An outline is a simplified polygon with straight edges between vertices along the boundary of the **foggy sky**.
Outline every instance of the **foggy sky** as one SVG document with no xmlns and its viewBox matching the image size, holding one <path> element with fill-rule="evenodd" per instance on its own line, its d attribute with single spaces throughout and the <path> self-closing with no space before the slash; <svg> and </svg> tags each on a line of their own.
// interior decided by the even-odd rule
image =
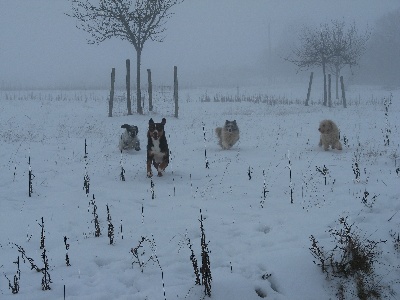
<svg viewBox="0 0 400 300">
<path fill-rule="evenodd" d="M 263 59 L 269 47 L 275 47 L 284 38 L 289 24 L 329 22 L 333 19 L 339 19 L 349 22 L 355 21 L 358 26 L 372 26 L 377 18 L 390 11 L 400 7 L 399 0 L 226 0 L 187 0 L 173 9 L 174 15 L 167 22 L 164 42 L 160 43 L 149 41 L 145 43 L 142 58 L 142 79 L 146 78 L 146 69 L 151 68 L 153 77 L 153 84 L 173 84 L 173 66 L 177 65 L 180 85 L 195 86 L 215 84 L 246 84 L 251 76 L 262 75 Z M 0 89 L 17 88 L 108 88 L 111 68 L 115 67 L 117 84 L 122 85 L 125 79 L 125 59 L 131 59 L 132 71 L 132 83 L 135 83 L 136 51 L 128 42 L 112 39 L 97 45 L 87 45 L 88 34 L 76 28 L 76 20 L 64 14 L 72 11 L 68 0 L 0 0 Z M 267 31 L 270 26 L 270 37 Z"/>
</svg>

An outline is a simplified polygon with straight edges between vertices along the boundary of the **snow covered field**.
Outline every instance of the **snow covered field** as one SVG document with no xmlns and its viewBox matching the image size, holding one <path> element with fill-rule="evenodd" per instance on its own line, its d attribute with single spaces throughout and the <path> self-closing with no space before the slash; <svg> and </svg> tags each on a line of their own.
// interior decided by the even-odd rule
<svg viewBox="0 0 400 300">
<path fill-rule="evenodd" d="M 400 90 L 391 91 L 367 87 L 351 87 L 347 92 L 348 108 L 336 105 L 332 109 L 316 103 L 306 107 L 299 103 L 305 99 L 306 89 L 258 89 L 208 90 L 202 89 L 180 90 L 179 119 L 174 118 L 171 93 L 158 91 L 154 94 L 155 110 L 141 115 L 126 116 L 126 102 L 117 99 L 112 119 L 108 117 L 107 91 L 0 91 L 0 299 L 65 299 L 74 299 L 204 299 L 204 287 L 196 285 L 187 238 L 191 241 L 197 260 L 201 266 L 200 221 L 201 215 L 208 245 L 212 279 L 211 299 L 223 300 L 290 299 L 337 299 L 335 281 L 327 281 L 310 251 L 312 234 L 326 250 L 335 247 L 328 229 L 340 227 L 339 218 L 344 217 L 368 240 L 387 242 L 377 244 L 380 254 L 374 269 L 388 299 L 400 299 L 400 254 L 395 236 L 400 233 L 400 177 L 396 170 L 400 165 Z M 147 178 L 145 165 L 148 121 L 151 116 L 158 123 L 164 116 L 167 120 L 165 128 L 171 153 L 171 161 L 163 177 Z M 327 118 L 334 120 L 340 129 L 343 151 L 318 148 L 320 121 Z M 222 126 L 226 119 L 237 120 L 240 130 L 240 140 L 231 150 L 219 149 L 214 132 L 215 127 Z M 29 262 L 23 260 L 17 246 L 21 246 L 38 267 L 43 267 L 41 243 L 41 218 L 44 222 L 45 246 L 51 279 L 50 290 L 42 291 L 42 273 L 32 270 Z M 138 126 L 142 150 L 120 153 L 117 146 L 124 122 Z M 153 247 L 148 243 L 143 243 L 143 261 L 156 256 L 160 264 L 151 260 L 141 269 L 130 250 L 137 247 L 143 237 L 153 241 Z M 88 203 L 94 196 L 101 232 L 101 237 L 94 237 L 93 206 Z M 8 287 L 17 272 L 17 256 L 20 270 L 19 292 L 13 295 Z M 107 236 L 107 206 L 108 205 L 114 228 L 114 245 Z M 90 179 L 90 191 L 87 196 L 83 188 L 85 169 Z M 215 102 L 214 97 L 221 99 L 227 95 L 230 100 L 239 95 L 240 102 Z M 32 197 L 28 196 L 29 157 L 32 174 Z M 69 245 L 68 254 L 71 266 L 66 265 L 65 236 Z M 126 181 L 120 181 L 121 157 Z M 392 101 L 385 115 L 384 99 Z M 359 167 L 359 176 L 355 170 L 355 161 Z M 325 176 L 319 171 L 329 169 Z M 321 97 L 313 95 L 315 102 Z M 203 102 L 208 96 L 211 102 Z M 87 155 L 85 160 L 85 138 Z"/>
</svg>

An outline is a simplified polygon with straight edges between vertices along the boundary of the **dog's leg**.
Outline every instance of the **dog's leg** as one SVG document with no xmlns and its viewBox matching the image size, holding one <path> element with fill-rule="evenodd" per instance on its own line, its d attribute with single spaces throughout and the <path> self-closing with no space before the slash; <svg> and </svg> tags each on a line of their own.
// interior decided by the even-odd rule
<svg viewBox="0 0 400 300">
<path fill-rule="evenodd" d="M 222 147 L 223 147 L 222 144 L 222 140 L 221 135 L 222 129 L 221 127 L 217 127 L 216 129 L 215 127 L 215 132 L 218 138 L 218 145 Z"/>
<path fill-rule="evenodd" d="M 163 161 L 162 163 L 158 165 L 157 169 L 158 171 L 158 175 L 159 177 L 163 176 L 162 173 L 166 168 L 168 165 L 168 161 Z"/>
<path fill-rule="evenodd" d="M 147 159 L 147 177 L 151 178 L 153 175 L 151 169 L 152 158 L 151 157 Z"/>
<path fill-rule="evenodd" d="M 224 141 L 222 141 L 221 145 L 224 150 L 226 150 L 230 149 L 230 147 L 229 143 L 227 143 Z"/>
<path fill-rule="evenodd" d="M 136 151 L 140 151 L 141 150 L 140 146 L 140 142 L 138 139 L 135 143 L 135 149 Z"/>
<path fill-rule="evenodd" d="M 337 141 L 335 145 L 335 148 L 339 150 L 342 150 L 342 146 L 340 142 L 341 141 Z"/>
</svg>

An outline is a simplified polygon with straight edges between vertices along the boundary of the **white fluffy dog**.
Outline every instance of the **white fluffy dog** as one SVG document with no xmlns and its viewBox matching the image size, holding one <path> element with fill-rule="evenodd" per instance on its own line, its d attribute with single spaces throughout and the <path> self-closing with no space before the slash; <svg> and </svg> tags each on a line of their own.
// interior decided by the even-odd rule
<svg viewBox="0 0 400 300">
<path fill-rule="evenodd" d="M 320 135 L 320 139 L 319 144 L 320 148 L 323 145 L 325 151 L 329 149 L 329 145 L 333 149 L 335 149 L 342 150 L 342 146 L 339 140 L 339 130 L 335 123 L 331 120 L 325 120 L 321 121 L 318 129 L 321 134 Z"/>
<path fill-rule="evenodd" d="M 236 120 L 232 121 L 226 120 L 226 121 L 223 127 L 218 127 L 214 130 L 218 138 L 218 144 L 225 150 L 230 149 L 239 139 L 239 128 L 237 124 Z"/>
</svg>

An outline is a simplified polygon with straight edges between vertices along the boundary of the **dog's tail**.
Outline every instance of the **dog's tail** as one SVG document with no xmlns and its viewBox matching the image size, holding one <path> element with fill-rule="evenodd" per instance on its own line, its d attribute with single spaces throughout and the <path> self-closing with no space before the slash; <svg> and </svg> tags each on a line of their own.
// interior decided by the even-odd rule
<svg viewBox="0 0 400 300">
<path fill-rule="evenodd" d="M 219 139 L 220 138 L 221 138 L 222 127 L 217 127 L 216 129 L 215 127 L 215 132 Z"/>
</svg>

